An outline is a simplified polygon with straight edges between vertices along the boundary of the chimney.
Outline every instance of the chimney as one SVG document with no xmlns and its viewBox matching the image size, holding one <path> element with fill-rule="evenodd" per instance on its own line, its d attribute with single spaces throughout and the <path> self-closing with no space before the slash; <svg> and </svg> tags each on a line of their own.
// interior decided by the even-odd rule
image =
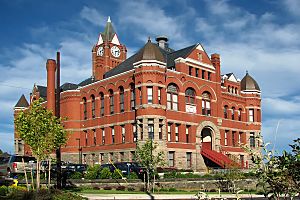
<svg viewBox="0 0 300 200">
<path fill-rule="evenodd" d="M 216 80 L 217 82 L 221 82 L 221 78 L 220 63 L 220 55 L 216 53 L 215 53 L 211 55 L 211 61 L 214 67 L 215 67 L 216 75 Z"/>
<path fill-rule="evenodd" d="M 52 111 L 55 116 L 55 109 L 56 105 L 55 104 L 56 100 L 55 95 L 55 77 L 56 65 L 56 61 L 52 59 L 48 59 L 46 64 L 47 74 L 47 109 Z"/>
<path fill-rule="evenodd" d="M 162 48 L 164 49 L 168 48 L 168 44 L 167 41 L 168 43 L 168 38 L 165 36 L 158 36 L 157 38 L 156 36 L 157 45 Z"/>
</svg>

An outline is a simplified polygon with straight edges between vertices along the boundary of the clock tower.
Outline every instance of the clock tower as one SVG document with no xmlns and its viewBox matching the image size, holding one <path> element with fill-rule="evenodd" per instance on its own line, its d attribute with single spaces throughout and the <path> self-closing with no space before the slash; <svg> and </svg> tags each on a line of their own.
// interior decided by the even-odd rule
<svg viewBox="0 0 300 200">
<path fill-rule="evenodd" d="M 93 47 L 92 52 L 92 73 L 95 80 L 102 80 L 105 73 L 118 65 L 126 59 L 127 50 L 125 45 L 121 44 L 120 43 L 117 35 L 113 28 L 112 23 L 110 19 L 110 17 L 108 17 L 107 23 L 104 32 L 99 34 L 98 40 L 96 45 Z"/>
</svg>

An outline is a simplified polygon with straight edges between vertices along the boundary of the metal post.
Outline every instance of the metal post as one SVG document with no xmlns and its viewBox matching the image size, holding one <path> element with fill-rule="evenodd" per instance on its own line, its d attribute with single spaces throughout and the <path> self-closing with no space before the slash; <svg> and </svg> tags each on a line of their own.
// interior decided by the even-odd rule
<svg viewBox="0 0 300 200">
<path fill-rule="evenodd" d="M 56 111 L 55 113 L 58 118 L 60 117 L 60 52 L 57 52 L 57 60 L 56 79 Z M 56 150 L 57 170 L 57 188 L 60 189 L 62 188 L 62 180 L 61 163 L 61 152 L 60 147 Z"/>
</svg>

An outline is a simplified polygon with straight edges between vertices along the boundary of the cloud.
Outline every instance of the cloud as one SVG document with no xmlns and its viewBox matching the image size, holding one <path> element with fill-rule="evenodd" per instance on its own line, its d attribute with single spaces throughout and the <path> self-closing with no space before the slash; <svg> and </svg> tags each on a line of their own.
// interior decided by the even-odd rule
<svg viewBox="0 0 300 200">
<path fill-rule="evenodd" d="M 284 0 L 283 3 L 283 4 L 288 11 L 292 14 L 298 17 L 299 15 L 300 17 L 299 7 L 300 9 L 300 2 L 297 0 Z"/>
<path fill-rule="evenodd" d="M 94 25 L 97 26 L 101 26 L 105 25 L 105 17 L 100 13 L 96 9 L 85 6 L 84 6 L 80 13 L 80 17 L 83 19 L 87 20 L 88 21 Z"/>
</svg>

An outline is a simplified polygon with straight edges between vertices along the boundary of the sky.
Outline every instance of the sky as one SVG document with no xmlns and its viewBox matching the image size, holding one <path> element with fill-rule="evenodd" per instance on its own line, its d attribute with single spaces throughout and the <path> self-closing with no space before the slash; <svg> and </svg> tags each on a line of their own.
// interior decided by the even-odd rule
<svg viewBox="0 0 300 200">
<path fill-rule="evenodd" d="M 77 83 L 91 76 L 91 49 L 96 44 L 99 33 L 103 31 L 109 15 L 121 42 L 127 46 L 129 57 L 146 43 L 148 36 L 154 40 L 157 35 L 166 35 L 169 39 L 169 46 L 177 50 L 196 43 L 201 43 L 208 54 L 217 53 L 221 54 L 221 70 L 223 74 L 233 72 L 237 78 L 242 79 L 246 71 L 258 82 L 262 92 L 262 132 L 265 142 L 270 142 L 278 151 L 289 150 L 288 144 L 300 136 L 300 78 L 300 0 L 241 0 L 237 1 L 231 0 L 155 0 L 151 1 L 143 0 L 110 1 L 88 0 L 83 1 L 75 0 L 53 0 L 49 1 L 27 0 L 0 0 L 0 128 L 0 149 L 13 153 L 14 149 L 13 136 L 14 129 L 13 120 L 13 108 L 22 94 L 25 94 L 28 100 L 34 84 L 46 85 L 46 72 L 45 63 L 48 58 L 55 58 L 56 52 L 61 51 L 61 83 L 70 82 Z"/>
</svg>

